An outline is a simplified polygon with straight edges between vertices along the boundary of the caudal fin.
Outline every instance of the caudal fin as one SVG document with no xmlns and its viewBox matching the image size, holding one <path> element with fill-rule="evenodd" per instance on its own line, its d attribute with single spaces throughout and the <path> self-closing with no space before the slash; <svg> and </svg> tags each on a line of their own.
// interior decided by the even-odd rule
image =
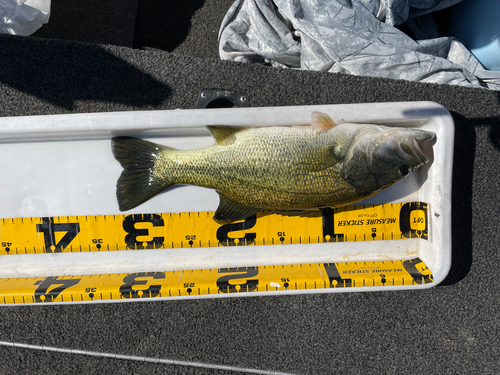
<svg viewBox="0 0 500 375">
<path fill-rule="evenodd" d="M 114 137 L 111 142 L 113 155 L 124 169 L 118 180 L 116 193 L 120 211 L 125 211 L 129 210 L 141 204 L 167 188 L 167 187 L 174 185 L 158 173 L 156 162 L 160 155 L 165 152 L 173 152 L 176 150 L 140 139 L 128 137 Z"/>
</svg>

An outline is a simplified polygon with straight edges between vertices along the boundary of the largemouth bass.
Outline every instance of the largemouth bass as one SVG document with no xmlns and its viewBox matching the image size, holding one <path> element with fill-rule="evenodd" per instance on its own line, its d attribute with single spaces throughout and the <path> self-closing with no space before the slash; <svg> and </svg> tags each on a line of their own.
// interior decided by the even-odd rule
<svg viewBox="0 0 500 375">
<path fill-rule="evenodd" d="M 413 172 L 428 161 L 418 144 L 434 139 L 434 133 L 418 129 L 349 123 L 337 124 L 326 114 L 313 112 L 311 126 L 280 126 L 253 128 L 226 126 L 207 126 L 217 143 L 200 149 L 182 151 L 130 137 L 116 137 L 112 139 L 112 152 L 124 169 L 117 183 L 117 200 L 121 211 L 132 209 L 171 186 L 178 184 L 189 184 L 215 189 L 220 197 L 220 203 L 213 217 L 217 222 L 230 222 L 244 219 L 260 211 L 267 211 L 298 214 L 321 208 L 347 205 L 369 197 L 384 189 Z"/>
</svg>

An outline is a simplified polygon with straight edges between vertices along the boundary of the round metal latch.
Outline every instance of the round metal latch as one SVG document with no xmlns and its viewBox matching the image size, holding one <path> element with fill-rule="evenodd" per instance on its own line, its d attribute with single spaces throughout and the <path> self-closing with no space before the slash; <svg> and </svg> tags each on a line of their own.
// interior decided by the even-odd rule
<svg viewBox="0 0 500 375">
<path fill-rule="evenodd" d="M 242 93 L 238 92 L 223 90 L 203 90 L 198 97 L 197 108 L 221 108 L 244 107 L 249 107 L 250 105 L 249 100 L 247 95 Z"/>
</svg>

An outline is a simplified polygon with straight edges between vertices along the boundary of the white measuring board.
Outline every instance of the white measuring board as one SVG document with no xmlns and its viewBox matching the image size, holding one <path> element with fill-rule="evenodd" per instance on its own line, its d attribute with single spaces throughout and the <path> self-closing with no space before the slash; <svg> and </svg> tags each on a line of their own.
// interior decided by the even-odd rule
<svg viewBox="0 0 500 375">
<path fill-rule="evenodd" d="M 111 136 L 121 135 L 136 136 L 179 149 L 199 148 L 214 143 L 205 125 L 273 126 L 308 124 L 313 110 L 327 113 L 337 122 L 356 122 L 415 127 L 436 132 L 434 144 L 424 144 L 422 149 L 431 161 L 415 173 L 375 196 L 356 205 L 404 202 L 426 202 L 429 207 L 429 240 L 418 238 L 360 242 L 254 245 L 248 246 L 193 247 L 178 249 L 147 249 L 126 251 L 0 255 L 0 278 L 45 277 L 98 274 L 152 272 L 345 262 L 402 261 L 420 258 L 432 272 L 434 282 L 427 284 L 358 287 L 356 291 L 425 288 L 438 284 L 447 275 L 451 262 L 451 179 L 453 159 L 454 125 L 449 112 L 438 104 L 429 102 L 389 103 L 259 108 L 204 109 L 104 113 L 0 118 L 0 156 L 5 162 L 0 165 L 2 180 L 0 187 L 0 218 L 30 218 L 34 217 L 120 215 L 115 195 L 116 183 L 122 169 L 111 153 Z M 214 211 L 218 204 L 218 195 L 212 190 L 191 186 L 181 186 L 169 190 L 125 214 L 196 212 Z M 347 289 L 326 288 L 315 292 L 339 292 Z M 288 293 L 313 292 L 309 290 L 287 290 Z M 272 289 L 260 293 L 273 294 Z"/>
</svg>

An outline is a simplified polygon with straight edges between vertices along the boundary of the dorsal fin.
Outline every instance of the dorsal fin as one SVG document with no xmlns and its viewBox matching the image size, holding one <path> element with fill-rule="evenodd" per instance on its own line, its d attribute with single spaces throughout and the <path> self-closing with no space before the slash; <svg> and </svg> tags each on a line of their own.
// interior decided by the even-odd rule
<svg viewBox="0 0 500 375">
<path fill-rule="evenodd" d="M 331 118 L 330 116 L 324 113 L 316 111 L 315 110 L 312 114 L 312 123 L 311 121 L 312 129 L 313 131 L 317 130 L 322 131 L 326 131 L 337 125 Z"/>
<path fill-rule="evenodd" d="M 218 144 L 226 138 L 236 133 L 245 129 L 247 129 L 246 127 L 236 126 L 214 125 L 207 125 L 208 130 L 210 131 L 212 135 L 215 139 L 217 143 Z"/>
</svg>

